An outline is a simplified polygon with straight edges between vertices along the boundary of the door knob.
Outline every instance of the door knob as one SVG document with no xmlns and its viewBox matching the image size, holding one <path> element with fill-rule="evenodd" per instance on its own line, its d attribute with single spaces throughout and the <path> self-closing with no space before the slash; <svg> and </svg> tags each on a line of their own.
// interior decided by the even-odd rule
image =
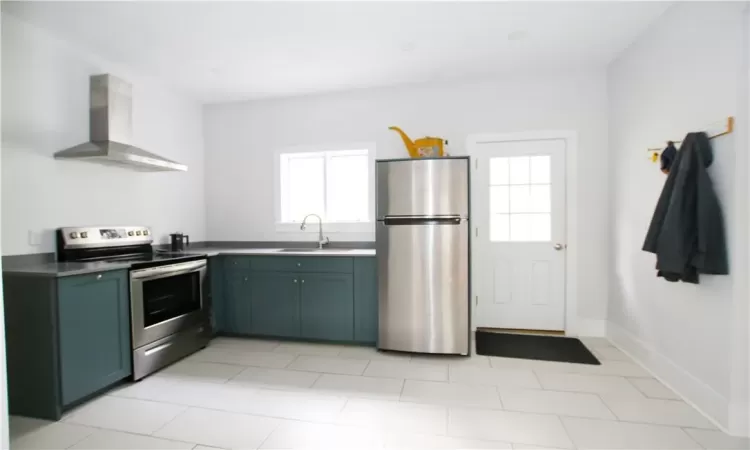
<svg viewBox="0 0 750 450">
<path fill-rule="evenodd" d="M 564 245 L 560 243 L 556 243 L 554 246 L 554 249 L 558 251 L 559 251 L 565 248 L 565 246 Z"/>
</svg>

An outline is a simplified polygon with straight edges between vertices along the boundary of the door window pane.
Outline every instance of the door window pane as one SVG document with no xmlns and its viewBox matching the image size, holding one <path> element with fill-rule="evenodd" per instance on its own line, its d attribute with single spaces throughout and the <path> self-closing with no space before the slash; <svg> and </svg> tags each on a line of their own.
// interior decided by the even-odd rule
<svg viewBox="0 0 750 450">
<path fill-rule="evenodd" d="M 550 185 L 523 185 L 519 186 L 509 186 L 509 211 L 512 213 L 525 213 L 550 212 Z"/>
<path fill-rule="evenodd" d="M 529 189 L 529 185 L 522 185 L 518 186 L 510 186 L 510 212 L 515 213 L 522 213 L 529 212 L 530 206 Z"/>
<path fill-rule="evenodd" d="M 520 184 L 528 184 L 530 179 L 530 157 L 511 157 L 509 160 L 509 170 L 510 174 L 509 179 L 511 184 L 515 185 Z"/>
<path fill-rule="evenodd" d="M 510 219 L 510 223 L 511 231 L 509 234 L 509 241 L 529 241 L 530 230 L 529 229 L 530 226 L 529 215 L 525 214 L 513 214 Z"/>
<path fill-rule="evenodd" d="M 544 185 L 531 185 L 529 188 L 529 212 L 551 212 L 551 185 L 548 184 Z"/>
<path fill-rule="evenodd" d="M 490 185 L 505 185 L 509 184 L 509 165 L 508 158 L 504 157 L 495 157 L 490 159 L 489 171 L 490 173 Z"/>
<path fill-rule="evenodd" d="M 550 167 L 551 157 L 547 154 L 542 156 L 535 156 L 530 158 L 530 183 L 535 184 L 548 184 L 551 182 L 550 175 Z"/>
<path fill-rule="evenodd" d="M 489 184 L 490 236 L 491 241 L 538 242 L 551 240 L 551 155 L 538 155 L 536 156 L 502 157 L 490 158 L 489 170 L 490 174 Z"/>
<path fill-rule="evenodd" d="M 490 186 L 490 210 L 491 214 L 500 213 L 509 213 L 509 186 Z"/>
</svg>

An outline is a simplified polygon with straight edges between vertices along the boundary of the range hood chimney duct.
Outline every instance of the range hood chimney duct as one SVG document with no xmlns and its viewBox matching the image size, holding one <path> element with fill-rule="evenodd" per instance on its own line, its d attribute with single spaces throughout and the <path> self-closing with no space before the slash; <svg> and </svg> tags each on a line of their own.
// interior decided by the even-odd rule
<svg viewBox="0 0 750 450">
<path fill-rule="evenodd" d="M 109 74 L 91 75 L 90 82 L 90 141 L 55 153 L 54 157 L 62 159 L 76 159 L 108 165 L 120 166 L 140 171 L 187 171 L 187 166 L 159 156 L 132 145 L 132 86 L 126 82 Z"/>
</svg>

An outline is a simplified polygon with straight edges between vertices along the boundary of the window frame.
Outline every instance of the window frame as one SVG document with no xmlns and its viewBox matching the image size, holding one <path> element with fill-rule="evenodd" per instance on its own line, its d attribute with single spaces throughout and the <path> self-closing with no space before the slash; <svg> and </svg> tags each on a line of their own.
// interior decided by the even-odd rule
<svg viewBox="0 0 750 450">
<path fill-rule="evenodd" d="M 283 154 L 293 154 L 308 153 L 312 156 L 317 153 L 322 156 L 332 152 L 342 152 L 367 151 L 368 171 L 368 220 L 360 222 L 332 222 L 324 221 L 324 233 L 359 232 L 373 232 L 375 228 L 375 142 L 355 142 L 351 143 L 343 143 L 293 146 L 281 148 L 274 152 L 274 213 L 275 227 L 277 232 L 301 233 L 299 222 L 282 222 L 282 187 L 281 158 Z M 312 232 L 317 233 L 317 226 L 307 227 L 304 232 Z M 330 156 L 326 156 L 325 171 Z"/>
</svg>

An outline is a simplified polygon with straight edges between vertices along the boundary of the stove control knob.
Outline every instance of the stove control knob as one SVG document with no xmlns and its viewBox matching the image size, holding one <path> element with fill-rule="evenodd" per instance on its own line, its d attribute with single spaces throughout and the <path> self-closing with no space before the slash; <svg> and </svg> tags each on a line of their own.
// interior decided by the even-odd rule
<svg viewBox="0 0 750 450">
<path fill-rule="evenodd" d="M 73 239 L 79 238 L 78 237 L 78 233 L 76 232 L 71 232 L 70 234 L 70 238 Z"/>
<path fill-rule="evenodd" d="M 142 234 L 140 230 L 137 230 L 136 233 L 137 236 L 140 236 Z"/>
<path fill-rule="evenodd" d="M 88 237 L 88 233 L 86 232 L 82 232 L 80 235 L 81 238 L 86 238 Z"/>
<path fill-rule="evenodd" d="M 147 230 L 143 230 L 143 235 L 145 236 L 149 235 L 149 231 Z"/>
<path fill-rule="evenodd" d="M 128 231 L 128 236 L 133 236 L 134 234 L 134 232 L 132 231 Z"/>
</svg>

